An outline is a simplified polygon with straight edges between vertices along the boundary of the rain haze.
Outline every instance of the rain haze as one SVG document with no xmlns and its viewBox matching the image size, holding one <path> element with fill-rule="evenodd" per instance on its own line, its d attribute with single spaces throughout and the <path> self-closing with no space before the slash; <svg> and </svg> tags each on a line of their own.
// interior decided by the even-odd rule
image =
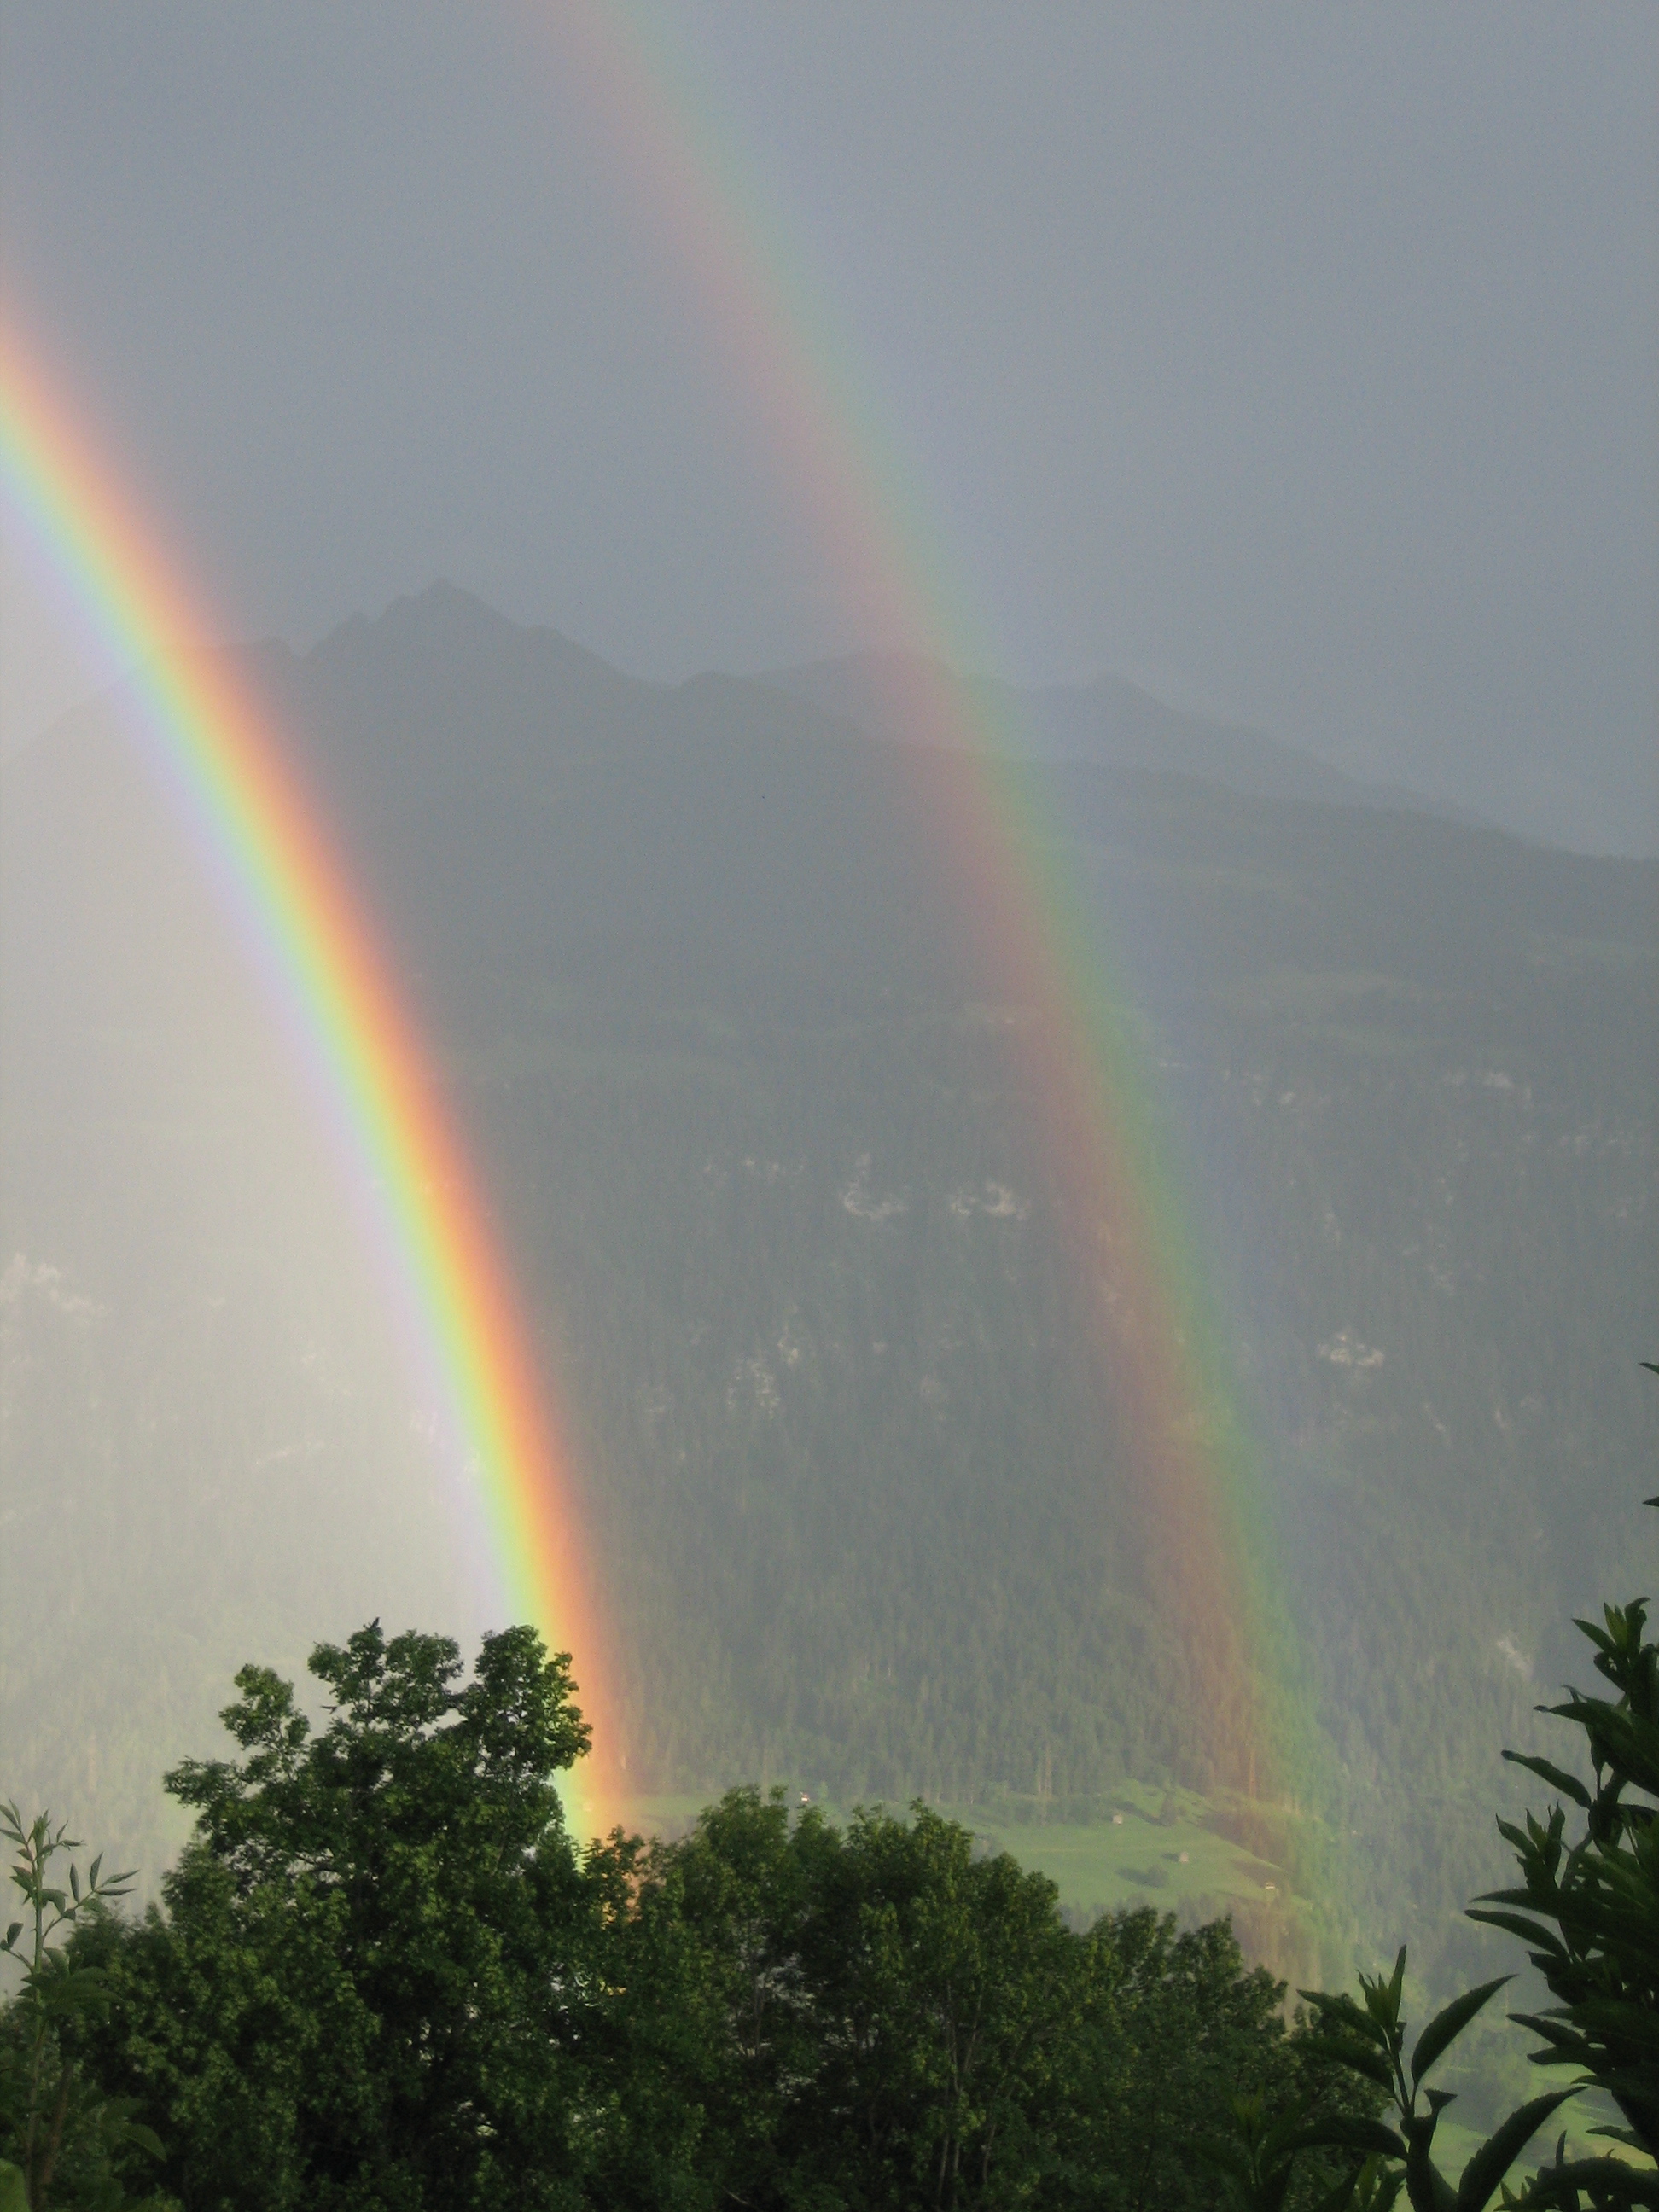
<svg viewBox="0 0 1659 2212">
<path fill-rule="evenodd" d="M 51 1805 L 156 1896 L 191 1832 L 177 1762 L 219 1756 L 237 1668 L 274 1668 L 323 1726 L 356 1725 L 325 1650 L 374 1623 L 455 1639 L 475 1702 L 524 1753 L 496 1872 L 556 1867 L 605 1944 L 726 1791 L 768 1848 L 954 1852 L 970 1888 L 1016 1861 L 1042 1943 L 1175 1916 L 1219 1972 L 1332 1985 L 1409 1943 L 1414 2007 L 1512 1965 L 1462 1909 L 1508 1872 L 1495 1824 L 1553 1747 L 1543 1686 L 1583 1674 L 1574 1619 L 1625 1591 L 1658 1444 L 1659 1156 L 1659 15 L 1650 7 L 814 5 L 7 0 L 0 8 L 0 1804 Z M 831 2202 L 810 2159 L 778 2187 L 714 2170 L 702 2121 L 680 2128 L 653 2183 L 581 2203 Z M 691 2039 L 611 2014 L 566 2049 L 586 2114 L 679 2110 L 584 2067 L 680 2065 Z M 426 2063 L 439 2031 L 371 1982 L 410 1931 L 325 1954 Z M 536 1901 L 538 1992 L 655 1988 L 619 1954 L 573 1966 Z M 310 1909 L 291 1836 L 225 1911 L 278 1881 L 255 1949 Z M 506 1698 L 538 1635 L 569 1653 L 590 1757 L 555 1686 Z M 1459 2086 L 1464 2135 L 1510 2094 L 1496 2027 Z M 478 1806 L 398 1796 L 434 1866 Z M 484 2068 L 453 2140 L 508 2142 Z M 446 1964 L 455 2049 L 496 2016 Z M 444 1893 L 413 1947 L 486 1923 Z M 256 2101 L 315 2060 L 267 2069 L 227 2060 Z M 1169 2020 L 1145 2047 L 1188 2059 L 1206 2038 Z M 171 2148 L 164 2203 L 207 2204 Z M 207 2125 L 174 2100 L 157 2138 Z"/>
</svg>

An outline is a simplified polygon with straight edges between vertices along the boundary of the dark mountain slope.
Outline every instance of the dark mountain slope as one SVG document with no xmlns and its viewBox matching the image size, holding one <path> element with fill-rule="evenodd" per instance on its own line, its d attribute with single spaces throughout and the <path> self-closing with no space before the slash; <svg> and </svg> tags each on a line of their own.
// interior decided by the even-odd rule
<svg viewBox="0 0 1659 2212">
<path fill-rule="evenodd" d="M 1125 1775 L 1220 1785 L 1231 1777 L 1217 1697 L 1147 1585 L 1136 1446 L 1080 1318 L 1063 1180 L 1036 1148 L 1019 1008 L 997 1003 L 975 951 L 974 885 L 952 879 L 940 836 L 966 763 L 866 738 L 815 707 L 732 678 L 651 687 L 444 594 L 339 634 L 308 658 L 265 652 L 249 660 L 387 921 L 572 1414 L 601 1583 L 619 1633 L 618 1694 L 630 1774 L 662 1787 L 790 1773 L 808 1784 L 1087 1811 Z M 1557 1665 L 1553 1625 L 1619 1577 L 1620 1536 L 1658 1425 L 1638 1387 L 1655 1297 L 1655 866 L 1571 857 L 1424 814 L 1244 795 L 1196 777 L 1073 761 L 1021 771 L 1133 998 L 1133 1018 L 1253 1441 L 1251 1480 L 1286 1608 L 1302 1627 L 1307 1690 L 1287 1778 L 1363 1843 L 1345 1879 L 1368 1928 L 1435 1922 L 1486 1873 L 1498 1756 Z M 369 1328 L 379 1298 L 322 1222 L 336 1171 L 306 1155 L 306 1117 L 169 819 L 96 715 L 6 772 L 8 1009 L 4 1246 L 36 1270 L 12 1303 L 8 1466 L 82 1467 L 109 1537 L 75 1618 L 179 1620 L 206 1650 L 195 1594 L 228 1559 L 301 1638 L 312 1604 L 439 1604 L 344 1509 L 355 1491 L 428 1559 L 433 1509 L 412 1474 L 400 1516 L 380 1507 L 421 1417 Z M 290 1535 L 249 1543 L 254 1500 L 287 1525 L 343 1532 L 302 1587 Z M 149 1254 L 164 1254 L 167 1362 L 138 1323 Z M 49 1486 L 24 1494 L 32 1540 L 75 1550 Z M 37 1271 L 61 1265 L 108 1323 L 70 1323 Z M 266 1455 L 305 1446 L 321 1488 L 276 1494 Z M 50 1638 L 33 1579 L 7 1593 L 8 1634 Z M 246 1441 L 225 1416 L 225 1382 L 245 1397 L 275 1344 Z M 289 1176 L 308 1176 L 316 1206 L 282 1209 Z M 165 1498 L 169 1544 L 134 1544 Z M 319 1391 L 318 1343 L 348 1395 Z"/>
</svg>

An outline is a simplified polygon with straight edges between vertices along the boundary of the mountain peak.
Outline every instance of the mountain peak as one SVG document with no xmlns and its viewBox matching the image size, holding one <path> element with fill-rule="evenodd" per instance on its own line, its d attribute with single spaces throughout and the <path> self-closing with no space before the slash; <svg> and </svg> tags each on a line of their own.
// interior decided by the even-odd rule
<svg viewBox="0 0 1659 2212">
<path fill-rule="evenodd" d="M 471 652 L 498 648 L 525 634 L 522 629 L 471 593 L 442 579 L 437 579 L 418 593 L 399 596 L 377 618 L 355 613 L 319 642 L 308 658 L 323 668 L 360 657 L 365 651 L 407 650 L 411 645 L 426 652 L 453 653 L 459 648 Z"/>
<path fill-rule="evenodd" d="M 391 683 L 422 689 L 441 675 L 446 683 L 535 687 L 548 681 L 578 688 L 589 701 L 621 699 L 639 690 L 639 682 L 553 629 L 516 623 L 462 587 L 439 578 L 421 592 L 398 598 L 376 618 L 354 615 L 321 641 L 308 657 L 312 667 L 325 678 Z"/>
</svg>

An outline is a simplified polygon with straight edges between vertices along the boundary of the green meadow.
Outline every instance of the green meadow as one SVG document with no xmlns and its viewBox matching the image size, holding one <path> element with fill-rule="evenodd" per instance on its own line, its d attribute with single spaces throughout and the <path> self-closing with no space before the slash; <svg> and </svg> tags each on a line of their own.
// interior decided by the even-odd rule
<svg viewBox="0 0 1659 2212">
<path fill-rule="evenodd" d="M 1061 1909 L 1075 1917 L 1147 1905 L 1189 1918 L 1195 1912 L 1224 1912 L 1235 1905 L 1291 1913 L 1297 1907 L 1285 1871 L 1216 1832 L 1212 1802 L 1192 1791 L 1127 1782 L 1114 1796 L 1111 1812 L 1089 1821 L 1043 1818 L 1036 1800 L 994 1812 L 981 1805 L 938 1802 L 930 1808 L 969 1829 L 983 1850 L 1009 1852 L 1025 1870 L 1041 1872 L 1055 1884 Z M 617 1816 L 629 1828 L 672 1839 L 686 1834 L 708 1801 L 690 1794 L 640 1796 L 623 1801 Z M 784 1784 L 787 1802 L 795 1807 L 811 1801 L 837 1826 L 846 1826 L 858 1808 L 830 1799 L 803 1796 L 799 1787 Z"/>
</svg>

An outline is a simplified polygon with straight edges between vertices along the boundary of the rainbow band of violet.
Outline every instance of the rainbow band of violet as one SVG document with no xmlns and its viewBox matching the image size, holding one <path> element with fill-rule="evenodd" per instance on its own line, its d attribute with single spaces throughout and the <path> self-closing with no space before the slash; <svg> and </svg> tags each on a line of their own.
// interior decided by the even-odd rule
<svg viewBox="0 0 1659 2212">
<path fill-rule="evenodd" d="M 578 1839 L 608 1825 L 606 1669 L 581 1542 L 569 1452 L 466 1158 L 441 1103 L 428 1057 L 313 803 L 223 656 L 198 648 L 203 629 L 167 560 L 136 521 L 109 471 L 11 334 L 0 334 L 0 478 L 36 550 L 98 641 L 134 671 L 130 682 L 149 763 L 169 788 L 207 869 L 223 891 L 275 1009 L 304 1060 L 341 1155 L 358 1170 L 406 1330 L 447 1414 L 451 1444 L 463 1460 L 510 1617 L 533 1623 L 553 1649 L 571 1651 L 581 1708 L 593 1727 L 596 1751 L 564 1784 L 568 1818 Z"/>
<path fill-rule="evenodd" d="M 956 684 L 943 672 L 973 665 L 985 633 L 945 582 L 952 564 L 831 317 L 703 88 L 694 85 L 666 35 L 671 21 L 611 0 L 574 0 L 538 18 L 561 66 L 559 88 L 599 118 L 646 235 L 686 294 L 744 404 L 744 418 L 770 442 L 798 515 L 825 555 L 853 633 L 901 640 L 908 659 L 894 705 L 915 758 L 944 747 L 959 762 L 948 818 L 937 818 L 944 862 L 973 896 L 985 967 L 1015 1018 L 1009 1032 L 1023 1091 L 1035 1101 L 1034 1149 L 1057 1188 L 1110 1395 L 1133 1450 L 1149 1589 L 1169 1609 L 1188 1653 L 1191 1692 L 1218 1700 L 1209 1724 L 1222 1778 L 1252 1798 L 1302 1788 L 1321 1762 L 1299 1643 L 1291 1628 L 1255 1453 L 1235 1401 L 1227 1341 L 1170 1162 L 1172 1144 L 1109 960 L 1103 923 L 1066 855 L 1066 832 L 1016 769 L 1023 734 L 997 723 L 985 688 Z"/>
</svg>

